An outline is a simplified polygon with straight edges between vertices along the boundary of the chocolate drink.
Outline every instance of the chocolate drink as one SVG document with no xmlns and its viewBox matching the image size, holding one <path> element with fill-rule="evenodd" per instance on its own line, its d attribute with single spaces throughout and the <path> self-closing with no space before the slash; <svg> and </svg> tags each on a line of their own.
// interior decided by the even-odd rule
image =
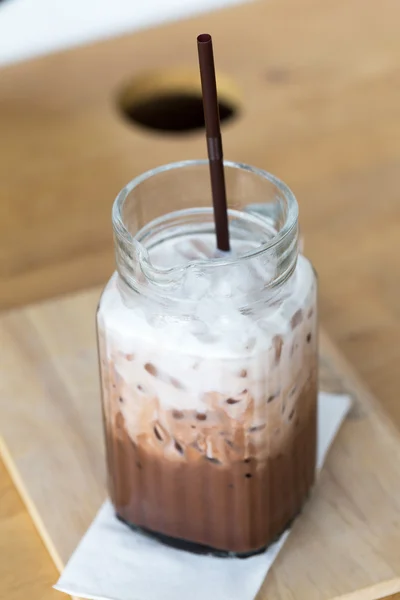
<svg viewBox="0 0 400 600">
<path fill-rule="evenodd" d="M 195 318 L 178 319 L 155 311 L 137 299 L 126 302 L 116 275 L 111 279 L 102 296 L 98 314 L 98 326 L 110 493 L 117 515 L 127 523 L 170 538 L 191 543 L 191 549 L 199 549 L 197 545 L 220 552 L 248 555 L 266 547 L 279 536 L 300 510 L 314 481 L 316 450 L 317 348 L 316 288 L 312 266 L 300 255 L 296 269 L 280 293 L 256 310 L 248 309 L 233 301 L 238 290 L 247 292 L 255 281 L 268 280 L 270 264 L 238 273 L 230 280 L 219 275 L 210 298 L 201 288 L 201 302 L 197 303 Z M 151 260 L 162 267 L 213 256 L 214 238 L 205 234 L 182 236 L 157 245 L 150 251 Z M 233 241 L 233 251 L 239 256 L 248 250 L 250 242 Z M 229 289 L 222 306 L 214 307 L 219 285 Z M 199 292 L 199 280 L 188 281 Z"/>
<path fill-rule="evenodd" d="M 280 453 L 262 462 L 251 456 L 233 459 L 226 465 L 217 459 L 208 459 L 194 444 L 187 448 L 175 441 L 175 448 L 179 455 L 193 455 L 193 459 L 173 460 L 167 459 L 143 445 L 139 446 L 130 440 L 120 416 L 120 425 L 115 428 L 112 443 L 113 460 L 120 466 L 115 477 L 114 501 L 118 515 L 126 522 L 184 540 L 196 540 L 199 544 L 240 554 L 244 554 L 264 548 L 267 540 L 273 541 L 285 528 L 299 511 L 314 479 L 315 445 L 315 413 L 309 415 L 309 422 L 301 426 L 297 422 L 295 433 L 286 450 L 286 454 Z M 300 403 L 314 402 L 315 390 L 304 391 Z M 232 441 L 224 436 L 224 443 L 231 447 Z M 193 420 L 193 415 L 184 414 L 183 419 Z M 161 436 L 155 434 L 162 447 Z"/>
</svg>

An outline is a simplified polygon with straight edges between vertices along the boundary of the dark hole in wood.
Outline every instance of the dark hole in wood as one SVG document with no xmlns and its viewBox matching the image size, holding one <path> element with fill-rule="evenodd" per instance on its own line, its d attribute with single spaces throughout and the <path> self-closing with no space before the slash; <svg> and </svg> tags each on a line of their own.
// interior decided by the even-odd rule
<svg viewBox="0 0 400 600">
<path fill-rule="evenodd" d="M 194 92 L 175 92 L 171 91 L 153 95 L 147 98 L 134 101 L 127 105 L 122 107 L 123 113 L 127 119 L 134 123 L 150 129 L 167 132 L 182 133 L 197 130 L 204 128 L 204 118 L 202 100 L 201 95 Z M 219 105 L 220 119 L 221 123 L 225 122 L 235 116 L 237 108 L 220 98 Z"/>
</svg>

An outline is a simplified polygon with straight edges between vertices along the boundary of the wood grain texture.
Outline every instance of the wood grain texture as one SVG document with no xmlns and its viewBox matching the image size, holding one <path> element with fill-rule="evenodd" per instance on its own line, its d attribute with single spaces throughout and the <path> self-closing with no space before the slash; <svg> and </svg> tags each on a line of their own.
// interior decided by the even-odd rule
<svg viewBox="0 0 400 600">
<path fill-rule="evenodd" d="M 51 588 L 57 576 L 56 568 L 48 559 L 47 551 L 36 531 L 35 527 L 15 489 L 9 476 L 6 472 L 3 464 L 0 460 L 0 598 L 7 600 L 35 599 L 48 600 L 61 600 L 66 597 Z"/>
<path fill-rule="evenodd" d="M 105 497 L 105 466 L 94 325 L 94 317 L 100 289 L 33 306 L 4 315 L 0 320 L 0 337 L 6 342 L 0 350 L 0 363 L 5 366 L 1 396 L 14 399 L 0 407 L 0 431 L 7 449 L 7 462 L 19 479 L 18 486 L 34 510 L 33 515 L 58 566 L 65 564 Z M 400 557 L 398 552 L 400 496 L 400 442 L 394 427 L 374 399 L 354 377 L 351 371 L 326 337 L 321 338 L 321 377 L 323 389 L 351 392 L 356 403 L 339 434 L 315 490 L 302 515 L 295 523 L 290 537 L 261 590 L 258 600 L 307 600 L 328 599 L 363 588 L 393 580 L 389 592 L 400 592 Z"/>
<path fill-rule="evenodd" d="M 398 580 L 390 580 L 354 592 L 349 594 L 342 595 L 333 599 L 334 600 L 400 600 L 400 594 L 396 593 L 392 595 L 392 591 L 398 589 Z"/>
<path fill-rule="evenodd" d="M 148 70 L 184 68 L 197 72 L 195 35 L 201 30 L 213 32 L 218 69 L 238 86 L 240 99 L 239 116 L 224 128 L 225 156 L 268 169 L 288 182 L 299 199 L 307 250 L 320 274 L 321 314 L 325 327 L 400 425 L 400 372 L 397 366 L 400 356 L 400 251 L 400 78 L 398 66 L 400 5 L 398 0 L 370 2 L 363 0 L 264 0 L 156 29 L 75 49 L 1 70 L 0 103 L 0 307 L 10 307 L 104 282 L 113 268 L 110 208 L 117 191 L 132 177 L 153 166 L 178 159 L 206 156 L 202 132 L 178 136 L 154 133 L 129 124 L 122 118 L 116 102 L 124 83 Z"/>
<path fill-rule="evenodd" d="M 382 0 L 378 3 L 361 0 L 268 0 L 210 15 L 16 65 L 0 71 L 0 308 L 8 308 L 104 282 L 113 268 L 110 205 L 117 191 L 131 178 L 143 170 L 167 161 L 206 156 L 202 133 L 183 136 L 159 135 L 126 124 L 116 107 L 116 99 L 124 82 L 147 70 L 179 67 L 194 68 L 197 60 L 194 38 L 203 29 L 213 33 L 218 68 L 238 85 L 241 102 L 240 118 L 223 128 L 226 157 L 249 162 L 274 172 L 292 186 L 300 202 L 302 229 L 306 239 L 306 249 L 320 273 L 321 322 L 387 410 L 395 423 L 400 425 L 400 369 L 400 251 L 400 94 L 398 60 L 400 48 L 398 29 L 400 6 L 397 0 Z M 38 564 L 34 536 L 27 525 L 23 539 L 19 522 L 28 523 L 26 513 L 16 520 L 7 494 L 0 497 L 0 519 L 24 550 L 25 566 L 15 587 L 9 576 L 1 579 L 5 597 L 40 599 L 50 592 L 39 574 L 33 586 L 29 566 L 46 569 L 45 563 Z M 21 572 L 16 553 L 8 552 L 4 564 L 15 573 Z"/>
</svg>

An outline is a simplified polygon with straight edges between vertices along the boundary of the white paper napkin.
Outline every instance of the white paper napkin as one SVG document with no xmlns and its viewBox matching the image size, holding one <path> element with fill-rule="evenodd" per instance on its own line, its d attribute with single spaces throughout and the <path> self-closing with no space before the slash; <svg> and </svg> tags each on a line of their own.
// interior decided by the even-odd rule
<svg viewBox="0 0 400 600">
<path fill-rule="evenodd" d="M 133 531 L 116 519 L 110 502 L 106 501 L 70 559 L 55 588 L 70 595 L 95 600 L 176 600 L 184 599 L 203 600 L 210 598 L 214 600 L 252 600 L 256 595 L 263 581 L 289 534 L 289 529 L 265 552 L 250 558 L 220 558 L 204 555 L 197 555 L 168 547 L 153 539 Z M 327 452 L 351 405 L 349 396 L 320 393 L 318 400 L 318 438 L 317 461 L 320 470 Z"/>
</svg>

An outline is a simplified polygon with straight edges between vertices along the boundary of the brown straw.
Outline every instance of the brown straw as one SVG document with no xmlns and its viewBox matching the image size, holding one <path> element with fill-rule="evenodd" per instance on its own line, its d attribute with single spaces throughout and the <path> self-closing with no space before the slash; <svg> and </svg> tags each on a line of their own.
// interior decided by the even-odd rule
<svg viewBox="0 0 400 600">
<path fill-rule="evenodd" d="M 212 39 L 209 34 L 202 34 L 197 37 L 204 114 L 211 183 L 215 225 L 218 249 L 224 251 L 230 251 L 228 220 L 225 181 L 223 162 L 223 154 L 216 83 Z"/>
</svg>

